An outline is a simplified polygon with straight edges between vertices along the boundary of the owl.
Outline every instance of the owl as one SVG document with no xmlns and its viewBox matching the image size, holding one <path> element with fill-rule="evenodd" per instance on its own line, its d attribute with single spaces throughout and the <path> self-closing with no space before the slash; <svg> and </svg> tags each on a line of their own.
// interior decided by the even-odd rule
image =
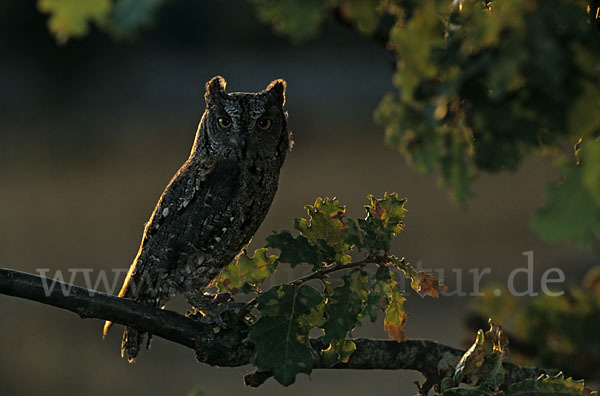
<svg viewBox="0 0 600 396">
<path fill-rule="evenodd" d="M 139 250 L 128 272 L 119 296 L 163 308 L 168 299 L 181 292 L 191 305 L 200 308 L 207 297 L 203 292 L 250 240 L 264 219 L 276 193 L 280 171 L 290 147 L 291 139 L 287 127 L 287 114 L 284 109 L 286 82 L 280 79 L 273 81 L 262 91 L 254 93 L 237 92 L 228 94 L 225 90 L 226 81 L 218 75 L 206 83 L 205 103 L 206 107 L 198 127 L 190 156 L 176 173 L 162 194 L 145 228 Z M 133 362 L 148 335 L 128 326 L 123 333 L 121 353 Z M 107 321 L 103 330 L 105 337 L 112 323 Z"/>
</svg>

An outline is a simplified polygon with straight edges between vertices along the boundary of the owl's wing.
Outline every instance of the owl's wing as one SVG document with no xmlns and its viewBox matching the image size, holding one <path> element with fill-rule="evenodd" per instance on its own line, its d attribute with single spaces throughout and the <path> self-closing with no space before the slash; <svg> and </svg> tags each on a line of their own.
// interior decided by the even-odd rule
<svg viewBox="0 0 600 396">
<path fill-rule="evenodd" d="M 145 228 L 140 248 L 137 255 L 128 272 L 118 297 L 130 297 L 130 284 L 144 273 L 144 267 L 147 263 L 143 260 L 139 260 L 141 254 L 149 238 L 155 233 L 171 214 L 183 211 L 196 197 L 207 177 L 213 172 L 216 162 L 211 159 L 201 159 L 187 160 L 174 176 L 169 183 L 162 194 Z M 107 321 L 105 324 L 103 335 L 106 336 L 113 322 Z"/>
<path fill-rule="evenodd" d="M 201 159 L 199 160 L 187 161 L 178 171 L 167 186 L 160 198 L 146 227 L 145 236 L 150 235 L 159 228 L 164 221 L 170 214 L 183 211 L 197 195 L 206 179 L 214 170 L 216 161 L 209 159 Z"/>
</svg>

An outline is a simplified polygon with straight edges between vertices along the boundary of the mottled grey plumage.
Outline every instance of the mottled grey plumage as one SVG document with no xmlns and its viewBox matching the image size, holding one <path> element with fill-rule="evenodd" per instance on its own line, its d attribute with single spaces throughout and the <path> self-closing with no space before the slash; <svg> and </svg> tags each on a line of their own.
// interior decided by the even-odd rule
<svg viewBox="0 0 600 396">
<path fill-rule="evenodd" d="M 139 251 L 129 271 L 119 296 L 133 299 L 161 307 L 176 293 L 183 293 L 194 306 L 205 289 L 250 240 L 265 217 L 276 192 L 280 170 L 290 146 L 290 140 L 284 109 L 286 83 L 282 80 L 274 80 L 265 90 L 255 93 L 225 93 L 225 79 L 216 76 L 206 84 L 206 108 L 199 125 L 190 156 L 175 175 L 162 194 L 146 226 Z M 128 326 L 123 333 L 122 354 L 133 362 L 146 335 Z M 104 332 L 105 336 L 112 323 L 107 321 Z"/>
</svg>

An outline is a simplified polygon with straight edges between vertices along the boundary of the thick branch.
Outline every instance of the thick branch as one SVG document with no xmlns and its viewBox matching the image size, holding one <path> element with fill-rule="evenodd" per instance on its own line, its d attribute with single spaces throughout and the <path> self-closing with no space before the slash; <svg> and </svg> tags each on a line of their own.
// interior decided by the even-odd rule
<svg viewBox="0 0 600 396">
<path fill-rule="evenodd" d="M 230 346 L 224 339 L 226 332 L 216 330 L 213 325 L 205 324 L 168 310 L 161 310 L 145 304 L 26 273 L 0 268 L 0 294 L 4 294 L 36 301 L 71 311 L 83 318 L 98 318 L 130 326 L 196 350 L 198 361 L 215 366 L 240 366 L 248 364 L 253 351 L 252 344 L 246 343 Z M 409 340 L 403 343 L 387 340 L 379 340 L 359 338 L 354 340 L 357 349 L 347 363 L 335 365 L 333 369 L 377 369 L 392 370 L 403 369 L 420 371 L 426 378 L 439 378 L 451 374 L 463 351 L 427 340 Z M 550 371 L 537 368 L 527 368 L 506 363 L 507 383 L 534 377 Z M 257 373 L 247 378 L 248 385 L 258 386 L 270 376 L 264 373 Z M 319 339 L 310 340 L 316 351 L 325 347 Z M 318 358 L 314 364 L 314 368 L 327 368 Z"/>
</svg>

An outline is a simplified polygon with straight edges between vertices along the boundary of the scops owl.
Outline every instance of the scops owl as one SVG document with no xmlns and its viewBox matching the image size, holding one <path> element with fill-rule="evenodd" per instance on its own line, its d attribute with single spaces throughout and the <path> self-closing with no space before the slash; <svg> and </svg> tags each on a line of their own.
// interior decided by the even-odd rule
<svg viewBox="0 0 600 396">
<path fill-rule="evenodd" d="M 183 293 L 190 304 L 197 307 L 198 298 L 211 283 L 250 240 L 264 219 L 276 193 L 280 171 L 291 142 L 284 109 L 286 83 L 282 80 L 272 81 L 264 91 L 253 93 L 226 93 L 224 78 L 216 76 L 207 83 L 205 97 L 206 107 L 198 127 L 191 154 L 166 187 L 145 227 L 140 248 L 129 270 L 119 295 L 162 308 L 170 297 L 178 293 Z M 147 335 L 128 326 L 124 331 L 121 352 L 132 362 L 135 358 Z M 105 337 L 112 323 L 106 322 L 104 330 Z"/>
</svg>

